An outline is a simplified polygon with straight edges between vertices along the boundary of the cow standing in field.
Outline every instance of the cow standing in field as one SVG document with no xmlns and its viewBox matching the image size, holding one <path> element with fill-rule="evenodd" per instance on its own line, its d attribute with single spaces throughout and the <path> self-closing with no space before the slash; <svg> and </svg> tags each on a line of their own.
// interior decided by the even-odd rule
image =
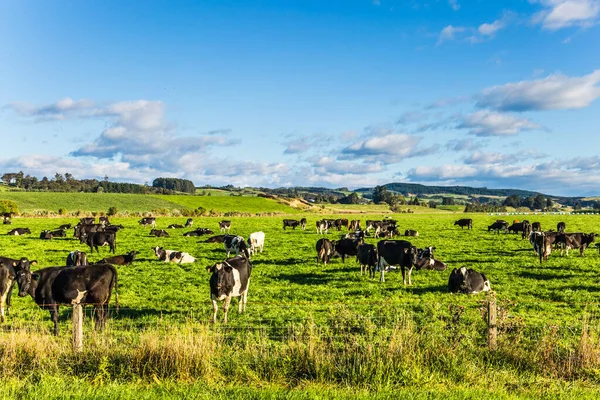
<svg viewBox="0 0 600 400">
<path fill-rule="evenodd" d="M 305 218 L 301 218 L 300 223 L 301 227 L 303 231 L 306 229 L 307 223 L 307 219 Z"/>
<path fill-rule="evenodd" d="M 460 225 L 461 229 L 464 229 L 465 225 L 468 229 L 472 229 L 472 219 L 468 218 L 470 219 L 460 219 L 454 222 L 454 226 L 458 225 L 459 227 Z"/>
<path fill-rule="evenodd" d="M 384 274 L 387 266 L 400 266 L 402 273 L 404 285 L 406 285 L 406 277 L 408 276 L 408 284 L 411 285 L 411 277 L 412 269 L 415 265 L 417 260 L 417 248 L 407 241 L 401 240 L 383 240 L 378 242 L 377 247 L 377 251 L 379 259 L 378 264 L 380 272 L 380 281 L 385 282 Z M 406 272 L 408 268 L 408 274 Z"/>
<path fill-rule="evenodd" d="M 237 255 L 241 253 L 244 257 L 250 258 L 250 256 L 247 244 L 244 239 L 244 238 L 240 236 L 226 235 L 224 239 L 224 246 L 227 253 L 226 257 L 229 257 L 230 253 L 233 252 Z"/>
<path fill-rule="evenodd" d="M 488 227 L 488 232 L 493 231 L 499 235 L 500 231 L 508 232 L 508 222 L 507 222 L 503 220 L 498 220 Z"/>
<path fill-rule="evenodd" d="M 29 269 L 30 265 L 36 265 L 37 261 L 33 260 L 29 261 L 25 256 L 17 260 L 15 259 L 4 257 L 0 257 L 0 322 L 5 322 L 5 307 L 7 316 L 10 311 L 12 292 L 18 271 L 22 269 Z"/>
<path fill-rule="evenodd" d="M 111 225 L 110 221 L 108 216 L 100 216 L 99 219 L 99 223 L 104 224 L 106 226 Z"/>
<path fill-rule="evenodd" d="M 324 265 L 325 267 L 329 261 L 331 256 L 332 256 L 334 247 L 335 241 L 332 243 L 329 239 L 323 238 L 318 240 L 316 244 L 317 258 L 317 266 L 320 260 Z"/>
<path fill-rule="evenodd" d="M 95 223 L 95 217 L 83 217 L 85 218 L 80 218 L 80 220 L 79 224 L 84 225 L 90 225 Z"/>
<path fill-rule="evenodd" d="M 191 228 L 193 225 L 193 220 L 192 218 L 188 218 L 186 221 L 185 226 L 185 228 Z"/>
<path fill-rule="evenodd" d="M 449 291 L 453 293 L 476 294 L 483 291 L 491 291 L 491 286 L 489 280 L 484 274 L 465 267 L 458 269 L 454 268 L 449 278 L 448 285 Z"/>
<path fill-rule="evenodd" d="M 350 225 L 349 230 L 356 231 L 360 230 L 360 220 L 352 220 L 350 223 Z"/>
<path fill-rule="evenodd" d="M 561 245 L 561 256 L 565 250 L 567 257 L 569 250 L 574 249 L 580 249 L 580 256 L 584 256 L 585 249 L 595 240 L 595 233 L 586 234 L 584 233 L 558 233 L 555 242 L 556 243 Z"/>
<path fill-rule="evenodd" d="M 363 243 L 363 239 L 341 239 L 333 243 L 334 254 L 341 257 L 343 262 L 345 262 L 345 256 L 356 256 L 358 252 L 359 245 Z"/>
<path fill-rule="evenodd" d="M 114 286 L 116 307 L 118 310 L 118 277 L 116 268 L 109 264 L 96 264 L 86 266 L 70 267 L 49 267 L 33 272 L 28 268 L 22 268 L 17 274 L 17 282 L 19 289 L 19 296 L 23 297 L 29 294 L 34 300 L 38 306 L 50 312 L 51 318 L 54 323 L 54 333 L 57 337 L 59 332 L 58 323 L 58 305 L 93 304 L 96 321 L 95 326 L 97 330 L 103 329 L 108 312 L 108 305 Z"/>
<path fill-rule="evenodd" d="M 323 220 L 317 221 L 316 224 L 316 228 L 318 233 L 321 234 L 325 233 L 326 235 L 328 232 L 328 230 L 330 226 L 328 221 L 324 219 Z"/>
<path fill-rule="evenodd" d="M 80 237 L 80 243 L 86 243 L 90 248 L 90 253 L 93 253 L 93 249 L 95 248 L 97 253 L 99 253 L 98 247 L 105 246 L 109 246 L 109 252 L 115 253 L 116 247 L 116 233 L 112 232 L 93 232 L 88 235 L 84 234 Z"/>
<path fill-rule="evenodd" d="M 255 254 L 259 249 L 262 254 L 263 251 L 265 236 L 264 232 L 260 231 L 261 232 L 255 232 L 250 234 L 248 238 L 249 251 L 249 255 L 251 255 Z"/>
<path fill-rule="evenodd" d="M 145 227 L 149 225 L 153 228 L 156 228 L 156 218 L 154 217 L 144 217 L 138 222 L 141 226 Z"/>
<path fill-rule="evenodd" d="M 300 221 L 291 219 L 283 219 L 283 230 L 286 230 L 286 227 L 291 227 L 294 231 L 297 226 L 300 226 Z"/>
<path fill-rule="evenodd" d="M 207 267 L 207 271 L 212 273 L 209 283 L 210 287 L 211 299 L 213 306 L 213 323 L 217 323 L 218 301 L 224 301 L 223 309 L 224 315 L 223 323 L 227 323 L 228 311 L 230 303 L 232 297 L 240 297 L 239 304 L 239 313 L 245 312 L 247 303 L 248 291 L 252 269 L 252 264 L 248 259 L 242 256 L 239 256 L 234 258 L 230 258 L 221 263 L 217 263 L 212 266 Z"/>
<path fill-rule="evenodd" d="M 565 233 L 566 227 L 566 223 L 564 222 L 559 222 L 557 225 L 557 232 L 561 233 Z"/>
<path fill-rule="evenodd" d="M 532 225 L 532 231 L 535 232 L 542 232 L 541 227 L 541 223 L 539 222 L 533 222 Z"/>
<path fill-rule="evenodd" d="M 231 225 L 231 221 L 227 220 L 223 220 L 219 222 L 220 232 L 225 232 L 229 233 L 230 231 Z"/>
<path fill-rule="evenodd" d="M 363 269 L 366 275 L 368 270 L 369 278 L 374 278 L 378 259 L 377 255 L 377 251 L 376 247 L 372 244 L 362 244 L 358 246 L 357 255 L 357 260 L 360 265 L 361 276 L 363 273 Z"/>
<path fill-rule="evenodd" d="M 76 250 L 69 253 L 66 260 L 66 266 L 83 266 L 88 265 L 87 257 L 85 252 L 82 252 L 78 250 Z"/>
<path fill-rule="evenodd" d="M 83 225 L 79 224 L 74 227 L 74 233 L 73 237 L 80 239 L 83 235 L 88 235 L 94 232 L 100 232 L 105 231 L 105 226 L 102 224 L 97 224 Z"/>
<path fill-rule="evenodd" d="M 531 224 L 528 220 L 524 220 L 522 223 L 523 230 L 522 233 L 522 239 L 524 239 L 529 238 L 531 231 L 532 233 L 532 228 Z"/>
<path fill-rule="evenodd" d="M 543 261 L 547 261 L 550 254 L 552 250 L 552 243 L 548 240 L 547 236 L 544 232 L 536 231 L 532 231 L 530 235 L 530 243 L 532 244 L 534 251 L 539 257 L 540 265 Z"/>
</svg>

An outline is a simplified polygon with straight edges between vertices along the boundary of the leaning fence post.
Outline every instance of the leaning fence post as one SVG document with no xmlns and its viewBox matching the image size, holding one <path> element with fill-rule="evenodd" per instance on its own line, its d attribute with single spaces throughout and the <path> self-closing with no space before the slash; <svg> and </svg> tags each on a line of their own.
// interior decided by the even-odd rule
<svg viewBox="0 0 600 400">
<path fill-rule="evenodd" d="M 487 326 L 488 324 L 487 332 L 487 336 L 488 346 L 490 350 L 495 350 L 497 347 L 497 306 L 496 299 L 494 295 L 490 295 L 488 298 L 487 307 Z"/>
<path fill-rule="evenodd" d="M 82 292 L 78 290 L 78 295 L 76 299 L 72 300 L 73 308 L 72 316 L 73 334 L 73 350 L 76 352 L 82 351 L 83 347 L 83 306 L 81 302 L 87 291 Z"/>
</svg>

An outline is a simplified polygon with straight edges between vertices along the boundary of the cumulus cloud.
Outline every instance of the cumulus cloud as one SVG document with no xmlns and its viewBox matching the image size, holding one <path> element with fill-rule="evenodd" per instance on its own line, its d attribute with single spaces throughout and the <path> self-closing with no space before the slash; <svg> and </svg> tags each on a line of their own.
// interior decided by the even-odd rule
<svg viewBox="0 0 600 400">
<path fill-rule="evenodd" d="M 540 129 L 540 126 L 524 118 L 519 118 L 508 114 L 484 110 L 479 110 L 477 112 L 464 116 L 457 126 L 460 129 L 468 129 L 470 134 L 478 136 L 500 136 L 515 135 L 522 131 L 529 130 Z"/>
<path fill-rule="evenodd" d="M 469 165 L 484 165 L 499 164 L 510 165 L 547 157 L 546 155 L 537 153 L 535 150 L 525 150 L 518 153 L 508 154 L 497 152 L 487 152 L 477 151 L 465 158 L 465 163 Z"/>
<path fill-rule="evenodd" d="M 372 137 L 358 141 L 343 149 L 342 154 L 347 156 L 358 157 L 370 160 L 380 161 L 386 164 L 397 163 L 407 158 L 429 155 L 438 151 L 440 146 L 436 145 L 424 148 L 418 146 L 421 141 L 421 137 L 405 134 L 395 133 Z"/>
<path fill-rule="evenodd" d="M 498 30 L 502 29 L 505 25 L 504 21 L 500 20 L 497 20 L 491 23 L 484 23 L 479 26 L 477 30 L 478 30 L 479 34 L 483 35 L 484 36 L 493 36 Z"/>
<path fill-rule="evenodd" d="M 467 27 L 459 26 L 447 25 L 449 26 L 444 27 L 440 33 L 437 44 L 439 47 L 443 42 L 455 40 L 458 36 L 457 35 L 467 31 Z"/>
<path fill-rule="evenodd" d="M 77 100 L 67 97 L 50 104 L 40 105 L 36 105 L 25 102 L 12 102 L 4 107 L 11 109 L 21 116 L 26 117 L 32 117 L 35 122 L 42 122 L 54 120 L 63 120 L 72 115 L 77 114 L 85 110 L 89 110 L 93 105 L 92 101 L 83 99 Z"/>
<path fill-rule="evenodd" d="M 600 0 L 540 0 L 539 3 L 545 8 L 533 16 L 533 22 L 537 24 L 541 24 L 544 29 L 553 30 L 558 30 L 563 28 L 575 26 L 582 27 L 588 27 L 597 24 L 600 11 Z"/>
<path fill-rule="evenodd" d="M 477 106 L 481 108 L 491 108 L 502 111 L 523 111 L 585 108 L 600 96 L 600 68 L 587 75 L 580 77 L 570 77 L 560 74 L 553 74 L 543 79 L 510 83 L 485 89 L 479 96 Z"/>
</svg>

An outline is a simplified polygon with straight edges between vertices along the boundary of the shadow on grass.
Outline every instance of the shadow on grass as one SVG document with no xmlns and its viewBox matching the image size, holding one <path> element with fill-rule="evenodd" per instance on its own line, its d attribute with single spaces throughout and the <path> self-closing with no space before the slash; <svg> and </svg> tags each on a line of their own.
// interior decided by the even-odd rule
<svg viewBox="0 0 600 400">
<path fill-rule="evenodd" d="M 300 273 L 298 274 L 281 274 L 276 278 L 279 280 L 286 280 L 291 283 L 309 285 L 322 285 L 327 284 L 333 280 L 333 278 L 327 276 L 314 273 Z"/>
<path fill-rule="evenodd" d="M 548 274 L 531 272 L 525 271 L 527 272 L 521 272 L 517 274 L 517 276 L 530 279 L 541 280 L 547 280 L 566 279 L 571 278 L 574 276 L 571 274 Z"/>
<path fill-rule="evenodd" d="M 407 287 L 406 290 L 407 292 L 412 294 L 419 295 L 430 293 L 447 293 L 448 289 L 447 285 L 433 285 L 435 286 L 417 287 Z"/>
</svg>

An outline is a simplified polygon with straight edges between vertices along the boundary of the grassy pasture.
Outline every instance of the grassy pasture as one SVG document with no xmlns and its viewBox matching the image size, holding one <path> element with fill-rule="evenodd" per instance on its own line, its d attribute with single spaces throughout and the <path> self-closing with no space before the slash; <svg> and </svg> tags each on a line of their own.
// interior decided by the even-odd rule
<svg viewBox="0 0 600 400">
<path fill-rule="evenodd" d="M 479 397 L 492 393 L 496 397 L 539 396 L 551 389 L 551 397 L 592 394 L 600 378 L 600 327 L 596 318 L 600 297 L 600 278 L 597 271 L 600 257 L 593 247 L 581 258 L 575 251 L 567 258 L 553 253 L 548 262 L 540 266 L 527 240 L 520 240 L 520 236 L 488 233 L 486 227 L 499 217 L 486 215 L 396 214 L 400 229 L 417 229 L 421 236 L 409 239 L 417 246 L 437 246 L 436 256 L 452 268 L 466 266 L 487 274 L 500 306 L 500 350 L 492 353 L 485 348 L 484 295 L 464 296 L 446 293 L 449 271 L 414 271 L 412 287 L 403 286 L 400 271 L 387 273 L 385 284 L 360 275 L 354 259 L 335 259 L 325 267 L 316 264 L 314 244 L 319 237 L 313 224 L 323 216 L 308 215 L 308 230 L 282 230 L 281 217 L 232 217 L 232 232 L 247 237 L 249 233 L 261 230 L 266 234 L 265 252 L 254 256 L 247 314 L 237 315 L 237 300 L 232 301 L 228 326 L 208 324 L 211 312 L 206 267 L 224 259 L 223 245 L 204 243 L 205 238 L 182 237 L 184 230 L 171 230 L 171 238 L 154 238 L 132 218 L 113 218 L 127 228 L 118 233 L 118 254 L 138 249 L 140 256 L 130 267 L 119 267 L 119 299 L 122 310 L 109 321 L 106 333 L 93 334 L 86 319 L 86 362 L 69 352 L 70 310 L 62 308 L 60 338 L 51 338 L 49 314 L 35 306 L 32 299 L 13 296 L 13 307 L 0 335 L 0 375 L 6 378 L 24 378 L 40 365 L 49 376 L 62 376 L 57 382 L 41 380 L 40 393 L 53 385 L 74 385 L 72 380 L 84 379 L 83 390 L 99 376 L 106 382 L 120 382 L 135 388 L 136 382 L 192 382 L 193 390 L 218 392 L 213 382 L 235 382 L 220 392 L 224 398 L 242 384 L 246 389 L 237 394 L 241 397 L 257 397 L 307 385 L 308 394 L 331 388 L 333 397 L 353 397 L 344 387 L 384 394 L 399 390 L 418 398 L 428 393 L 448 398 Z M 12 257 L 25 256 L 38 261 L 38 266 L 63 265 L 68 252 L 78 248 L 86 251 L 93 262 L 109 254 L 105 247 L 99 255 L 91 253 L 71 237 L 46 241 L 38 239 L 39 231 L 77 220 L 70 218 L 39 219 L 15 218 L 11 226 L 0 226 L 0 255 Z M 567 231 L 598 232 L 599 216 L 571 215 L 529 216 L 530 221 L 540 221 L 545 229 L 556 228 L 556 222 L 566 221 Z M 157 245 L 189 252 L 198 259 L 194 264 L 176 265 L 157 262 L 151 248 Z M 194 226 L 218 229 L 218 218 L 194 218 Z M 14 227 L 30 227 L 31 236 L 11 237 L 3 234 Z M 453 226 L 454 219 L 473 217 L 473 231 Z M 65 361 L 57 364 L 39 357 L 58 352 Z M 158 218 L 158 229 L 186 218 Z M 584 363 L 570 365 L 572 357 L 590 354 Z M 25 360 L 25 367 L 10 367 L 14 357 Z M 206 365 L 206 359 L 220 358 L 213 367 Z M 363 220 L 381 218 L 383 214 L 359 217 Z M 328 233 L 329 239 L 339 238 L 339 232 Z M 144 391 L 153 394 L 157 387 L 145 387 Z M 18 391 L 18 383 L 8 387 Z"/>
</svg>

